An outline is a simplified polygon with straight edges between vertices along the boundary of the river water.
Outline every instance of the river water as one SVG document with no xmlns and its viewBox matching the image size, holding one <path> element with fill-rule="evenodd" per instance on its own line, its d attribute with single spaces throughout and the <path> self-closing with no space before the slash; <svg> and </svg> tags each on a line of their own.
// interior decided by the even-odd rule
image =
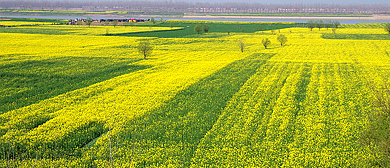
<svg viewBox="0 0 390 168">
<path fill-rule="evenodd" d="M 166 20 L 197 20 L 218 21 L 229 21 L 250 22 L 288 22 L 305 23 L 312 19 L 257 19 L 249 18 L 251 19 L 239 18 L 179 18 L 181 17 L 175 18 L 164 18 L 164 17 L 161 19 Z M 66 19 L 66 20 L 78 18 L 86 18 L 86 16 L 28 16 L 6 15 L 4 16 L 0 16 L 0 17 L 21 18 L 34 18 L 53 19 Z M 353 19 L 345 20 L 341 19 L 337 20 L 342 24 L 347 24 L 368 23 L 390 23 L 390 20 L 375 20 Z M 93 19 L 122 19 L 126 17 L 124 17 L 90 17 Z M 160 20 L 160 18 L 155 18 L 156 20 Z M 146 18 L 141 18 L 144 19 L 148 19 Z"/>
</svg>

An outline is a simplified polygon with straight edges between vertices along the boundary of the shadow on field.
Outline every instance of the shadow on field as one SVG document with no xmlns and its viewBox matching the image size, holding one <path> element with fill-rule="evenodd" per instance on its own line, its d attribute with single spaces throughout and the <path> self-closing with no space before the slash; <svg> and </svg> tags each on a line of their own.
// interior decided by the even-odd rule
<svg viewBox="0 0 390 168">
<path fill-rule="evenodd" d="M 166 165 L 174 163 L 183 167 L 188 167 L 199 142 L 212 127 L 218 119 L 228 102 L 233 96 L 259 68 L 265 64 L 274 54 L 255 54 L 243 59 L 232 63 L 224 68 L 192 85 L 179 93 L 162 107 L 152 111 L 140 118 L 129 122 L 118 139 L 123 140 L 127 143 L 133 141 L 132 147 L 127 146 L 126 149 L 133 149 L 133 153 L 138 153 L 137 156 L 134 155 L 123 153 L 130 160 L 137 160 L 130 163 L 136 167 L 151 165 Z"/>
<path fill-rule="evenodd" d="M 61 94 L 78 89 L 113 78 L 114 77 L 151 67 L 147 66 L 129 65 L 129 64 L 140 60 L 121 59 L 100 57 L 62 57 L 58 58 L 43 60 L 29 60 L 0 66 L 0 75 L 1 79 L 0 88 L 2 89 L 0 92 L 0 114 L 39 102 L 39 101 L 54 97 Z"/>
<path fill-rule="evenodd" d="M 326 33 L 321 36 L 321 38 L 328 39 L 345 39 L 362 40 L 390 40 L 390 35 L 388 34 L 336 34 L 332 34 Z"/>
</svg>

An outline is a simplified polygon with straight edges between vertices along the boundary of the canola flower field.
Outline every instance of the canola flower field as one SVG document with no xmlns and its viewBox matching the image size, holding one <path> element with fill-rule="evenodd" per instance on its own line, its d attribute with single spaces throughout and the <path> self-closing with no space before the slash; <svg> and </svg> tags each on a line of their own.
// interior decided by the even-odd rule
<svg viewBox="0 0 390 168">
<path fill-rule="evenodd" d="M 164 29 L 171 33 L 185 29 L 193 30 L 196 21 L 175 22 L 175 27 L 126 27 L 46 25 L 0 28 L 0 167 L 375 167 L 379 166 L 371 149 L 358 143 L 359 135 L 368 123 L 367 115 L 376 108 L 371 105 L 373 95 L 367 84 L 367 79 L 379 86 L 390 76 L 390 42 L 380 24 L 343 25 L 333 34 L 331 29 L 306 29 L 293 26 L 276 30 L 246 32 L 234 31 L 230 33 L 214 31 L 212 26 L 209 33 L 195 34 L 174 38 L 153 37 L 153 33 Z M 147 39 L 153 47 L 153 53 L 146 59 L 137 51 L 138 43 Z M 276 41 L 278 33 L 288 37 L 287 43 L 282 46 Z M 266 50 L 261 43 L 264 38 L 271 39 L 271 44 Z M 123 36 L 124 33 L 145 32 L 147 37 L 140 33 L 135 36 Z M 239 40 L 246 45 L 243 53 L 238 45 Z M 114 34 L 105 35 L 107 29 Z M 375 36 L 384 37 L 376 41 Z"/>
</svg>

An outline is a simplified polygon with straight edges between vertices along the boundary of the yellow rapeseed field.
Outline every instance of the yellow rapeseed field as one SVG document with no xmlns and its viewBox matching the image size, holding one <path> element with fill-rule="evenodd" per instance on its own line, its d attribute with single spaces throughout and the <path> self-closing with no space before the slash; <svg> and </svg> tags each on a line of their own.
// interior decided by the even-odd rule
<svg viewBox="0 0 390 168">
<path fill-rule="evenodd" d="M 371 167 L 375 165 L 375 157 L 370 150 L 357 142 L 361 132 L 368 123 L 367 116 L 374 108 L 370 104 L 372 95 L 366 83 L 368 78 L 378 85 L 390 75 L 390 40 L 356 39 L 327 39 L 324 34 L 333 34 L 332 30 L 299 28 L 289 28 L 278 31 L 260 31 L 253 33 L 215 33 L 209 38 L 206 34 L 184 38 L 105 36 L 106 31 L 113 34 L 152 31 L 171 30 L 171 27 L 139 27 L 77 26 L 43 25 L 41 26 L 13 27 L 12 29 L 40 29 L 63 32 L 57 35 L 22 33 L 0 33 L 0 72 L 1 78 L 0 91 L 1 95 L 0 121 L 1 165 L 56 167 L 137 167 L 343 167 Z M 336 35 L 386 34 L 381 28 L 347 26 L 336 30 Z M 138 43 L 147 39 L 153 48 L 152 54 L 146 60 L 138 51 Z M 289 41 L 282 47 L 276 39 L 279 34 L 285 35 Z M 261 43 L 264 38 L 271 39 L 271 44 L 266 50 Z M 245 51 L 240 52 L 239 41 L 244 41 Z"/>
</svg>

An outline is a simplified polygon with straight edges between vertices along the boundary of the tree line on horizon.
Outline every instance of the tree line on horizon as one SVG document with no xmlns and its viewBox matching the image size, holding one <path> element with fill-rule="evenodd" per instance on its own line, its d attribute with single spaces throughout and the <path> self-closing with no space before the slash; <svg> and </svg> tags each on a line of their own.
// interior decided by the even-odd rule
<svg viewBox="0 0 390 168">
<path fill-rule="evenodd" d="M 325 28 L 330 29 L 328 28 L 332 28 L 334 34 L 335 32 L 335 28 L 338 28 L 340 26 L 340 22 L 338 21 L 324 20 L 326 21 L 320 20 L 309 20 L 308 22 L 307 20 L 306 26 L 312 31 L 313 28 L 318 28 L 320 30 L 321 28 Z"/>
</svg>

